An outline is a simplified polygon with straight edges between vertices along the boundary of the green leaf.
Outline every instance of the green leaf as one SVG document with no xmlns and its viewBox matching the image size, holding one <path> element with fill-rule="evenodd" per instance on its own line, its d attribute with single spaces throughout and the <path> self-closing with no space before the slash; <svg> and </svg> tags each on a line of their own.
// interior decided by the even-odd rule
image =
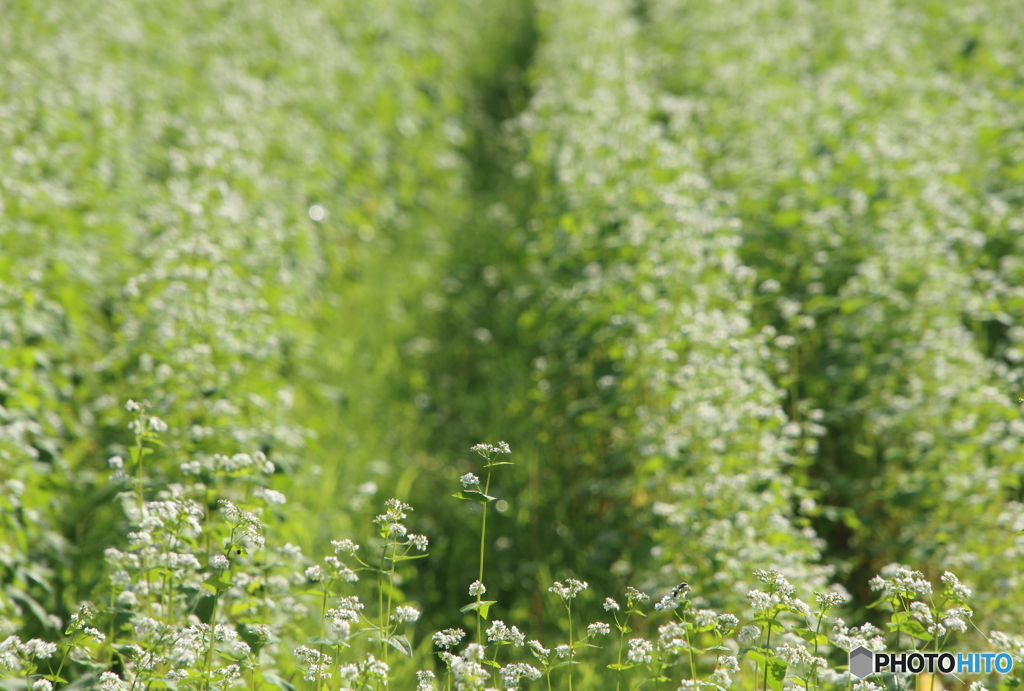
<svg viewBox="0 0 1024 691">
<path fill-rule="evenodd" d="M 231 583 L 226 581 L 219 577 L 212 577 L 203 582 L 203 585 L 213 592 L 218 593 L 225 591 L 231 587 Z"/>
<path fill-rule="evenodd" d="M 43 675 L 43 678 L 52 681 L 50 682 L 69 683 L 64 679 L 54 674 L 48 675 Z"/>
<path fill-rule="evenodd" d="M 265 672 L 262 674 L 264 682 L 272 686 L 275 686 L 286 691 L 296 691 L 296 687 L 286 680 L 271 672 Z"/>
<path fill-rule="evenodd" d="M 713 630 L 717 627 L 717 621 L 714 621 L 699 627 L 694 630 L 697 632 L 705 632 Z M 686 627 L 690 626 L 690 622 L 686 622 Z"/>
<path fill-rule="evenodd" d="M 464 490 L 452 495 L 452 496 L 456 498 L 478 502 L 482 504 L 486 504 L 496 499 L 496 498 L 474 490 Z"/>
<path fill-rule="evenodd" d="M 889 631 L 898 631 L 902 633 L 906 633 L 918 639 L 928 641 L 933 640 L 932 635 L 928 633 L 924 626 L 918 621 L 911 620 L 901 623 L 888 623 Z"/>
<path fill-rule="evenodd" d="M 618 671 L 620 671 L 632 668 L 638 666 L 638 663 L 632 662 L 628 663 L 619 663 L 611 664 L 607 665 L 607 668 Z"/>
<path fill-rule="evenodd" d="M 744 653 L 747 658 L 752 660 L 759 664 L 767 663 L 766 662 L 768 658 L 762 649 L 751 648 Z"/>
<path fill-rule="evenodd" d="M 768 671 L 767 678 L 768 686 L 774 691 L 782 691 L 783 685 L 788 667 L 787 663 L 777 658 L 768 661 Z"/>
<path fill-rule="evenodd" d="M 429 553 L 425 553 L 418 555 L 407 555 L 395 557 L 387 557 L 388 560 L 392 562 L 408 561 L 411 560 L 420 559 L 429 556 Z"/>
<path fill-rule="evenodd" d="M 501 669 L 501 664 L 493 660 L 483 659 L 478 662 L 484 665 L 490 666 L 494 668 Z"/>
<path fill-rule="evenodd" d="M 888 602 L 893 603 L 895 596 L 889 595 L 883 595 L 873 602 L 866 607 L 870 609 L 877 607 L 884 603 Z"/>
<path fill-rule="evenodd" d="M 793 627 L 792 631 L 808 642 L 813 644 L 824 645 L 828 644 L 828 639 L 825 635 L 806 628 Z"/>
<path fill-rule="evenodd" d="M 391 637 L 387 640 L 388 644 L 408 657 L 412 657 L 413 653 L 411 644 L 405 635 L 396 635 Z"/>
<path fill-rule="evenodd" d="M 760 617 L 753 620 L 756 623 L 766 625 L 773 631 L 783 632 L 785 629 L 781 622 L 774 618 L 766 617 Z"/>
<path fill-rule="evenodd" d="M 478 601 L 480 602 L 475 602 L 460 608 L 460 612 L 464 613 L 476 610 L 481 617 L 486 620 L 488 619 L 488 612 L 491 605 L 496 604 L 496 601 Z"/>
</svg>

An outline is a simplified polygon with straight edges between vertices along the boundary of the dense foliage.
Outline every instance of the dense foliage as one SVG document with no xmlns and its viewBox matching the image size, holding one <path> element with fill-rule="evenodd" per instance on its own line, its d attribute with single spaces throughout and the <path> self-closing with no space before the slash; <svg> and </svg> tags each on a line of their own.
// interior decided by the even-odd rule
<svg viewBox="0 0 1024 691">
<path fill-rule="evenodd" d="M 1 0 L 0 20 L 0 674 L 85 688 L 264 687 L 412 684 L 418 668 L 455 687 L 624 684 L 764 687 L 845 685 L 843 652 L 890 621 L 884 645 L 1008 650 L 1024 665 L 1018 626 L 1024 613 L 1021 377 L 1024 358 L 1024 12 L 1013 3 L 814 0 L 489 0 L 274 3 Z M 460 627 L 471 633 L 458 647 L 449 636 L 433 658 L 432 632 Z M 502 675 L 479 667 L 485 628 Z"/>
</svg>

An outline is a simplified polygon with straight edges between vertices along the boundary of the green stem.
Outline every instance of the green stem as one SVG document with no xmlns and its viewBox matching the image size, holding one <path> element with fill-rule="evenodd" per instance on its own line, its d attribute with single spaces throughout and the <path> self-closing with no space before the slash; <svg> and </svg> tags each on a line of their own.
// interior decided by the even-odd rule
<svg viewBox="0 0 1024 691">
<path fill-rule="evenodd" d="M 617 627 L 620 631 L 620 639 L 617 654 L 617 665 L 621 665 L 621 661 L 624 643 L 625 632 L 623 631 L 624 626 L 619 624 L 617 615 L 613 614 Z M 620 691 L 622 669 L 617 669 L 616 680 L 617 678 L 616 691 Z M 627 618 L 627 624 L 628 622 L 628 616 Z"/>
<path fill-rule="evenodd" d="M 328 582 L 328 586 L 325 586 L 323 591 L 321 617 L 321 640 L 319 648 L 320 656 L 319 662 L 322 666 L 323 660 L 324 646 L 324 642 L 326 639 L 326 625 L 325 625 L 327 598 L 327 589 L 330 582 Z M 321 685 L 319 678 L 317 681 L 317 688 L 319 689 Z M 318 677 L 323 675 L 318 675 Z"/>
<path fill-rule="evenodd" d="M 569 691 L 572 691 L 573 687 L 573 660 L 574 654 L 573 629 L 571 611 L 571 600 L 566 601 L 567 606 L 569 630 Z"/>
<path fill-rule="evenodd" d="M 767 655 L 766 657 L 765 667 L 764 674 L 764 682 L 763 691 L 767 691 L 767 679 L 769 666 L 767 660 Z M 766 653 L 770 648 L 771 626 L 769 623 L 767 626 L 767 637 L 765 647 Z"/>
<path fill-rule="evenodd" d="M 383 661 L 388 664 L 389 646 L 386 641 L 390 636 L 390 622 L 394 585 L 395 563 L 392 558 L 388 576 L 388 584 L 389 586 L 387 600 L 387 605 L 384 620 L 388 628 L 384 633 L 385 642 L 383 648 Z M 392 552 L 394 556 L 395 548 L 392 544 Z M 396 631 L 397 629 L 397 621 L 396 623 Z"/>
<path fill-rule="evenodd" d="M 689 628 L 684 629 L 688 652 L 691 671 L 691 678 L 693 682 L 693 687 L 696 691 L 698 687 L 696 681 L 696 671 L 693 653 L 693 649 L 690 643 Z"/>
<path fill-rule="evenodd" d="M 211 630 L 209 643 L 204 666 L 204 678 L 203 685 L 204 691 L 209 689 L 212 662 L 215 640 L 216 612 L 220 593 L 219 591 L 214 594 L 214 599 L 210 617 L 210 628 Z"/>
<path fill-rule="evenodd" d="M 78 630 L 76 629 L 72 635 L 72 639 L 67 648 L 62 658 L 55 676 L 59 678 L 64 665 L 67 658 L 70 653 L 74 648 L 77 640 Z"/>
<path fill-rule="evenodd" d="M 384 612 L 383 587 L 383 583 L 384 565 L 387 547 L 386 541 L 382 552 L 378 574 L 378 634 L 381 639 L 381 657 L 383 657 L 383 652 L 386 645 L 385 638 L 385 624 L 383 620 Z"/>
<path fill-rule="evenodd" d="M 819 647 L 818 642 L 818 637 L 823 619 L 827 611 L 827 610 L 821 612 L 817 619 L 817 623 L 815 631 L 815 639 L 813 657 L 817 658 L 818 651 Z M 815 666 L 812 671 L 814 683 L 816 688 L 818 687 L 818 668 Z"/>
<path fill-rule="evenodd" d="M 479 549 L 479 569 L 478 582 L 483 586 L 485 554 L 487 513 L 488 503 L 482 504 L 482 512 L 481 533 Z M 479 605 L 482 600 L 483 593 L 478 590 L 477 597 L 477 642 L 483 645 L 482 616 L 479 609 Z M 489 496 L 489 487 L 491 480 L 492 472 L 489 468 L 485 483 L 484 494 Z"/>
</svg>

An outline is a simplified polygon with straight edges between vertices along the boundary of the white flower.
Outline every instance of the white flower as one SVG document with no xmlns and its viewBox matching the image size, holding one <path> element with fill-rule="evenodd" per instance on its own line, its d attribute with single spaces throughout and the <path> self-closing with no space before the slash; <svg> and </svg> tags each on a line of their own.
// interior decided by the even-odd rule
<svg viewBox="0 0 1024 691">
<path fill-rule="evenodd" d="M 407 622 L 416 622 L 420 616 L 420 611 L 413 607 L 409 606 L 398 606 L 396 609 L 395 614 L 392 615 L 392 619 Z"/>
<path fill-rule="evenodd" d="M 719 620 L 718 616 L 714 611 L 705 609 L 694 611 L 694 617 L 696 626 L 701 628 L 708 627 L 713 627 L 717 626 Z"/>
<path fill-rule="evenodd" d="M 43 679 L 39 679 L 33 683 L 32 687 L 32 691 L 52 691 L 53 685 L 49 680 Z"/>
<path fill-rule="evenodd" d="M 105 635 L 97 629 L 92 627 L 83 627 L 83 633 L 92 638 L 96 643 L 102 643 L 105 639 Z"/>
<path fill-rule="evenodd" d="M 390 669 L 388 664 L 383 661 L 377 660 L 373 655 L 368 653 L 365 661 L 359 666 L 365 674 L 372 678 L 385 680 Z"/>
<path fill-rule="evenodd" d="M 510 643 L 517 647 L 524 646 L 525 636 L 515 626 L 507 627 L 501 620 L 495 620 L 486 632 L 488 641 L 502 644 L 506 644 Z"/>
<path fill-rule="evenodd" d="M 332 541 L 331 543 L 337 556 L 341 556 L 343 554 L 352 555 L 359 549 L 359 545 L 348 539 L 337 541 Z"/>
<path fill-rule="evenodd" d="M 464 631 L 460 629 L 445 629 L 445 630 L 434 633 L 433 640 L 436 645 L 447 650 L 457 645 L 465 635 Z"/>
<path fill-rule="evenodd" d="M 221 554 L 217 554 L 212 557 L 211 561 L 211 565 L 213 568 L 222 570 L 230 567 L 230 563 L 226 556 Z"/>
<path fill-rule="evenodd" d="M 955 575 L 947 571 L 942 575 L 941 580 L 952 596 L 961 599 L 968 599 L 972 594 L 971 589 L 961 584 Z"/>
<path fill-rule="evenodd" d="M 628 659 L 633 662 L 646 664 L 651 662 L 652 658 L 650 654 L 653 649 L 653 643 L 642 638 L 636 638 L 629 641 L 630 646 L 630 650 L 628 654 Z"/>
<path fill-rule="evenodd" d="M 607 611 L 618 611 L 620 608 L 619 604 L 613 599 L 609 597 L 607 597 L 604 602 L 604 609 Z"/>
<path fill-rule="evenodd" d="M 138 600 L 136 594 L 130 590 L 124 590 L 119 594 L 115 600 L 115 603 L 123 607 L 132 607 L 138 604 Z"/>
<path fill-rule="evenodd" d="M 472 473 L 467 473 L 460 477 L 460 481 L 464 488 L 467 488 L 474 485 L 479 485 L 479 478 Z"/>
<path fill-rule="evenodd" d="M 40 639 L 32 639 L 20 646 L 20 651 L 24 657 L 33 657 L 37 659 L 49 659 L 57 650 L 57 645 Z"/>
<path fill-rule="evenodd" d="M 502 678 L 505 689 L 512 691 L 518 689 L 520 679 L 524 677 L 533 680 L 539 679 L 542 675 L 541 671 L 530 665 L 523 663 L 514 663 L 502 668 L 501 673 Z"/>
<path fill-rule="evenodd" d="M 744 643 L 748 643 L 758 639 L 760 636 L 760 630 L 757 626 L 751 625 L 743 626 L 738 635 L 740 642 Z"/>
<path fill-rule="evenodd" d="M 253 496 L 256 498 L 263 499 L 268 505 L 284 505 L 286 502 L 286 496 L 281 492 L 271 489 L 262 487 L 258 487 L 253 492 Z"/>
<path fill-rule="evenodd" d="M 854 683 L 853 686 L 854 691 L 883 691 L 882 687 L 879 686 L 873 682 L 866 680 L 861 680 Z"/>
<path fill-rule="evenodd" d="M 123 681 L 115 674 L 109 671 L 104 673 L 100 676 L 99 683 L 99 691 L 128 691 L 129 685 Z"/>
<path fill-rule="evenodd" d="M 608 635 L 610 632 L 610 628 L 609 624 L 601 622 L 596 622 L 589 625 L 587 629 L 589 635 Z"/>
<path fill-rule="evenodd" d="M 535 656 L 541 659 L 545 659 L 551 653 L 550 649 L 544 648 L 538 640 L 530 640 L 527 644 Z"/>
<path fill-rule="evenodd" d="M 847 601 L 848 597 L 842 593 L 834 591 L 830 591 L 825 593 L 815 593 L 815 597 L 817 606 L 824 611 L 828 610 L 841 605 Z"/>
<path fill-rule="evenodd" d="M 486 591 L 485 585 L 480 581 L 476 579 L 469 587 L 469 595 L 474 597 L 483 595 Z"/>
<path fill-rule="evenodd" d="M 561 596 L 565 600 L 569 600 L 575 598 L 578 593 L 588 588 L 588 583 L 571 578 L 566 580 L 565 585 L 557 581 L 549 588 L 549 592 L 555 593 Z"/>
<path fill-rule="evenodd" d="M 322 568 L 318 565 L 314 565 L 307 568 L 305 572 L 305 576 L 307 580 L 314 581 L 322 581 L 324 576 Z"/>
<path fill-rule="evenodd" d="M 501 441 L 495 446 L 483 443 L 477 444 L 471 447 L 471 451 L 475 451 L 483 457 L 488 459 L 495 454 L 510 454 L 511 452 L 509 445 L 505 442 Z"/>
<path fill-rule="evenodd" d="M 485 658 L 485 647 L 476 643 L 470 643 L 463 652 L 463 656 L 467 661 L 477 662 Z"/>
<path fill-rule="evenodd" d="M 556 646 L 555 650 L 555 654 L 560 658 L 564 658 L 570 655 L 571 650 L 568 645 L 563 644 Z"/>
<path fill-rule="evenodd" d="M 719 657 L 718 667 L 731 674 L 737 674 L 740 670 L 739 664 L 736 657 L 731 655 Z"/>
<path fill-rule="evenodd" d="M 323 654 L 316 650 L 304 646 L 300 646 L 294 650 L 294 654 L 308 665 L 308 672 L 304 675 L 303 679 L 307 681 L 316 681 L 331 678 L 332 674 L 330 670 L 333 660 L 331 656 Z"/>
<path fill-rule="evenodd" d="M 629 585 L 626 589 L 627 602 L 629 606 L 632 606 L 633 604 L 649 600 L 649 595 Z"/>
<path fill-rule="evenodd" d="M 812 658 L 811 653 L 802 645 L 791 646 L 787 644 L 782 644 L 775 650 L 778 657 L 790 665 L 796 665 L 809 662 Z"/>
<path fill-rule="evenodd" d="M 435 676 L 433 672 L 429 670 L 420 670 L 416 672 L 417 682 L 416 691 L 434 691 L 434 685 L 431 683 Z"/>
<path fill-rule="evenodd" d="M 415 547 L 418 551 L 426 551 L 429 543 L 427 536 L 416 534 L 408 534 L 408 543 Z"/>
</svg>

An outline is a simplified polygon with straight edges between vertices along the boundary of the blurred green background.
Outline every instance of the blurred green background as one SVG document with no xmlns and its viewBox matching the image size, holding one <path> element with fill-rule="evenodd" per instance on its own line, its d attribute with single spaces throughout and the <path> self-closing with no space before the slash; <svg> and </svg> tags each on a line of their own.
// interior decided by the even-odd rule
<svg viewBox="0 0 1024 691">
<path fill-rule="evenodd" d="M 994 628 L 1019 624 L 1024 608 L 1020 571 L 1024 506 L 1020 396 L 1024 337 L 1024 8 L 1003 1 L 615 0 L 355 0 L 145 2 L 134 0 L 0 0 L 0 633 L 47 634 L 49 611 L 63 617 L 102 583 L 102 552 L 122 524 L 105 465 L 131 441 L 123 402 L 145 398 L 171 426 L 157 482 L 180 480 L 179 464 L 196 455 L 264 450 L 280 469 L 274 484 L 290 498 L 285 534 L 315 556 L 333 539 L 365 536 L 384 499 L 395 495 L 416 507 L 410 524 L 433 541 L 429 558 L 401 586 L 425 611 L 419 635 L 460 624 L 476 566 L 479 513 L 450 497 L 464 472 L 479 471 L 472 444 L 505 440 L 514 452 L 491 486 L 503 509 L 490 514 L 487 581 L 497 616 L 537 632 L 558 625 L 545 588 L 567 575 L 590 581 L 588 612 L 629 584 L 656 592 L 688 580 L 700 605 L 743 608 L 753 568 L 780 568 L 804 594 L 835 580 L 852 593 L 851 617 L 865 617 L 869 578 L 894 561 L 932 577 L 951 569 L 975 589 L 980 618 Z"/>
</svg>

